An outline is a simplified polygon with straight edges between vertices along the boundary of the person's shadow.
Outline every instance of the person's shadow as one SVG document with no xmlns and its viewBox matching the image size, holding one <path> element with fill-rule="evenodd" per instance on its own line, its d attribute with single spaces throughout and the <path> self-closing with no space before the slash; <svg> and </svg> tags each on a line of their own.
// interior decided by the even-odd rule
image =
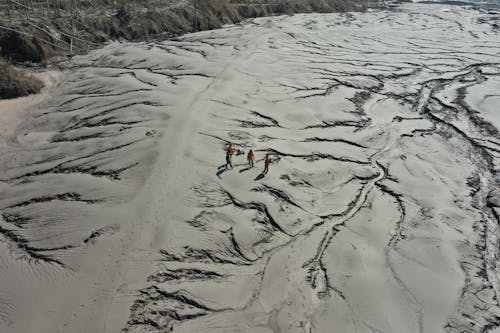
<svg viewBox="0 0 500 333">
<path fill-rule="evenodd" d="M 263 172 L 259 174 L 255 179 L 255 181 L 257 181 L 263 179 L 265 177 L 265 173 Z"/>
<path fill-rule="evenodd" d="M 226 167 L 225 167 L 226 165 L 225 164 L 220 166 L 217 169 L 217 174 L 216 172 L 217 177 L 221 179 L 221 175 L 226 171 Z"/>
<path fill-rule="evenodd" d="M 239 170 L 240 173 L 242 173 L 251 169 L 252 167 L 249 166 L 245 168 Z"/>
</svg>

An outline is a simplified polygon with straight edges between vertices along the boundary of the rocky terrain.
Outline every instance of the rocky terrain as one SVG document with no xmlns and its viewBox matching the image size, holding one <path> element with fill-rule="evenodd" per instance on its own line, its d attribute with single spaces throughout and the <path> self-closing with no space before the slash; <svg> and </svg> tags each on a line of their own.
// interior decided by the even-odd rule
<svg viewBox="0 0 500 333">
<path fill-rule="evenodd" d="M 44 100 L 28 104 L 0 124 L 0 331 L 9 333 L 98 332 L 225 332 L 498 333 L 500 325 L 499 210 L 500 102 L 500 41 L 496 13 L 453 5 L 407 4 L 394 11 L 342 14 L 310 14 L 253 19 L 217 30 L 194 33 L 163 42 L 115 43 L 74 59 L 62 74 L 52 74 L 54 84 Z M 248 169 L 244 154 L 233 156 L 234 169 L 224 170 L 225 147 L 230 141 L 243 151 L 254 150 L 258 166 Z M 269 174 L 261 173 L 266 152 L 273 156 Z"/>
</svg>

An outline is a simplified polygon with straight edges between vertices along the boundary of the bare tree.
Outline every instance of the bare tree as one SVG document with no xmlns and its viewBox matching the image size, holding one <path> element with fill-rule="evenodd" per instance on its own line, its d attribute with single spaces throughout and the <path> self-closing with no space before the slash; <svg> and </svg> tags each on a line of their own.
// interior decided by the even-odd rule
<svg viewBox="0 0 500 333">
<path fill-rule="evenodd" d="M 198 0 L 193 0 L 193 9 L 194 25 L 193 24 L 194 29 L 192 30 L 197 31 L 198 20 L 197 15 Z"/>
<path fill-rule="evenodd" d="M 7 5 L 7 13 L 10 25 L 11 23 L 12 25 L 11 9 L 12 4 L 10 1 Z"/>
<path fill-rule="evenodd" d="M 23 6 L 25 10 L 25 14 L 27 19 L 29 20 L 30 17 L 29 12 L 28 2 L 27 0 L 23 0 Z"/>
</svg>

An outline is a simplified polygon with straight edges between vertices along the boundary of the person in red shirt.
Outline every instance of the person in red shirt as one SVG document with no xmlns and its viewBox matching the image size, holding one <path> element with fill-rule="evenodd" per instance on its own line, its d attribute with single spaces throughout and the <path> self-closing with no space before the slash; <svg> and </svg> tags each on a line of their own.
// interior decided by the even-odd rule
<svg viewBox="0 0 500 333">
<path fill-rule="evenodd" d="M 271 159 L 269 154 L 266 154 L 264 161 L 265 167 L 263 173 L 266 174 L 268 172 L 270 163 L 271 163 Z"/>
<path fill-rule="evenodd" d="M 247 159 L 249 164 L 249 168 L 250 168 L 254 167 L 254 163 L 255 159 L 254 154 L 252 150 L 250 150 L 247 155 Z"/>
</svg>

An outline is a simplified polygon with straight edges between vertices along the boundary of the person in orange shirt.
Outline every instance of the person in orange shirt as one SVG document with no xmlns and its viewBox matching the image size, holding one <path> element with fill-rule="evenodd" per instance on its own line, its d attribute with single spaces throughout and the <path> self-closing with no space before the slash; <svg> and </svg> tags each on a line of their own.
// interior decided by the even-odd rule
<svg viewBox="0 0 500 333">
<path fill-rule="evenodd" d="M 247 155 L 247 159 L 249 164 L 249 168 L 253 168 L 254 166 L 255 159 L 254 154 L 252 150 L 250 150 Z"/>
<path fill-rule="evenodd" d="M 231 155 L 231 157 L 234 153 L 235 152 L 235 148 L 233 147 L 232 143 L 229 143 L 229 145 L 227 149 L 227 153 Z"/>
<path fill-rule="evenodd" d="M 271 162 L 271 159 L 269 154 L 266 154 L 264 161 L 265 167 L 263 173 L 266 174 L 267 174 L 268 170 L 269 170 L 269 166 Z"/>
<path fill-rule="evenodd" d="M 227 149 L 226 156 L 226 165 L 225 167 L 226 171 L 229 165 L 233 170 L 232 159 L 232 155 L 234 154 L 235 150 L 231 143 L 230 143 Z"/>
</svg>

